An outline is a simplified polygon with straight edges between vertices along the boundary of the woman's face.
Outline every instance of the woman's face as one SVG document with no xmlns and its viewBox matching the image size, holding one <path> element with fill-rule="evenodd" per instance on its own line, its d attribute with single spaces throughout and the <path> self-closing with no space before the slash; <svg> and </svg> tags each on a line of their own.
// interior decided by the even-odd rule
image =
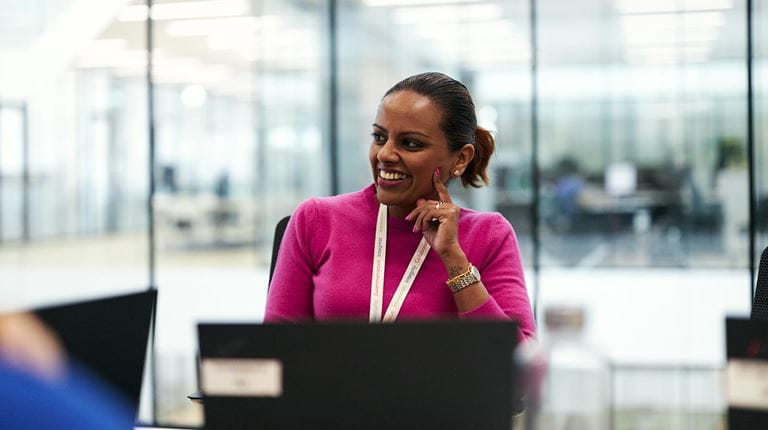
<svg viewBox="0 0 768 430">
<path fill-rule="evenodd" d="M 440 109 L 426 97 L 411 91 L 399 91 L 384 98 L 380 104 L 372 130 L 372 142 L 369 155 L 374 181 L 377 187 L 377 197 L 380 203 L 405 209 L 412 208 L 419 198 L 434 198 L 435 192 L 432 177 L 436 168 L 440 168 L 441 180 L 446 180 L 457 161 L 458 153 L 450 152 L 446 137 L 440 128 L 441 114 Z"/>
</svg>

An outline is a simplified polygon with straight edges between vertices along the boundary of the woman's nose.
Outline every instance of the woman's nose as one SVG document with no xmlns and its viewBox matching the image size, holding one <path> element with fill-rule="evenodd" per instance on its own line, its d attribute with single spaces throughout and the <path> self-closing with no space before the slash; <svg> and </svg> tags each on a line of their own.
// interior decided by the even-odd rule
<svg viewBox="0 0 768 430">
<path fill-rule="evenodd" d="M 377 156 L 378 161 L 385 163 L 390 163 L 397 162 L 399 158 L 395 150 L 395 144 L 392 140 L 388 140 L 378 151 Z"/>
</svg>

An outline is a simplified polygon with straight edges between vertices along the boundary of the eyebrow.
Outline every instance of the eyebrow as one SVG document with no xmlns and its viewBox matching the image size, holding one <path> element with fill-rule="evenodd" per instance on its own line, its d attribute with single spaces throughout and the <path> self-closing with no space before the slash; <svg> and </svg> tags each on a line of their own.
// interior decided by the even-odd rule
<svg viewBox="0 0 768 430">
<path fill-rule="evenodd" d="M 401 133 L 399 133 L 404 135 L 411 134 L 415 134 L 423 136 L 429 138 L 430 136 L 422 132 L 416 131 L 405 131 Z M 388 132 L 386 128 L 378 124 L 374 123 L 372 125 L 384 131 L 384 132 Z"/>
</svg>

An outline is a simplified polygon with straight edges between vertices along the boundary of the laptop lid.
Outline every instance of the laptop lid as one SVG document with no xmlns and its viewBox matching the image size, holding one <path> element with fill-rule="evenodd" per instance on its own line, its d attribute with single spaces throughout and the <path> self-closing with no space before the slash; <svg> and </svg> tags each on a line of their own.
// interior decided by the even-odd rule
<svg viewBox="0 0 768 430">
<path fill-rule="evenodd" d="M 507 430 L 511 428 L 514 380 L 513 357 L 517 335 L 517 324 L 510 322 L 455 322 L 409 322 L 393 324 L 342 323 L 296 324 L 202 324 L 198 325 L 201 359 L 201 381 L 206 429 L 258 429 L 422 429 L 426 428 Z"/>
<path fill-rule="evenodd" d="M 151 290 L 138 293 L 110 297 L 42 308 L 34 311 L 59 337 L 63 345 L 71 356 L 98 376 L 126 399 L 136 412 L 138 408 L 147 345 L 152 314 L 156 301 L 156 291 Z"/>
</svg>

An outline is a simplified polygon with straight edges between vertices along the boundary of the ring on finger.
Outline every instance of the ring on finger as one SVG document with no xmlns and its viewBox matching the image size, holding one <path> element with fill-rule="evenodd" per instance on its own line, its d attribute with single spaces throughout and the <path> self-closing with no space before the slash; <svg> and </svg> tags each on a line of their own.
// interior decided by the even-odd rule
<svg viewBox="0 0 768 430">
<path fill-rule="evenodd" d="M 440 209 L 441 207 L 444 203 L 443 201 L 438 201 L 435 205 L 435 209 Z"/>
</svg>

